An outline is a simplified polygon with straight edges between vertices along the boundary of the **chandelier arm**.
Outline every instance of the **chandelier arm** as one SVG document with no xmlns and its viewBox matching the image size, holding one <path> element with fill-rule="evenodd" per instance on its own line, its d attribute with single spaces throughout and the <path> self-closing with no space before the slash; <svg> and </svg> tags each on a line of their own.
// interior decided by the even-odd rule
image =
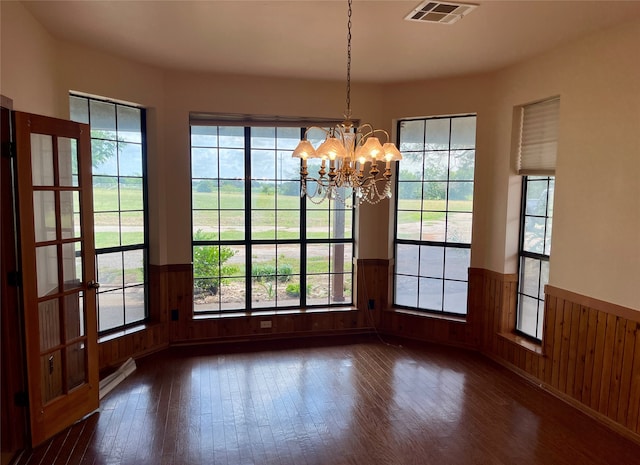
<svg viewBox="0 0 640 465">
<path fill-rule="evenodd" d="M 305 140 L 308 139 L 308 135 L 309 131 L 314 130 L 318 130 L 322 131 L 325 135 L 329 135 L 330 133 L 330 131 L 324 128 L 317 126 L 311 126 L 307 128 L 306 129 L 304 133 L 304 138 Z"/>
<path fill-rule="evenodd" d="M 388 132 L 386 130 L 382 129 L 375 129 L 372 131 L 372 135 L 381 134 L 379 133 L 384 134 L 385 138 L 385 142 L 389 142 L 390 140 L 390 136 Z"/>
</svg>

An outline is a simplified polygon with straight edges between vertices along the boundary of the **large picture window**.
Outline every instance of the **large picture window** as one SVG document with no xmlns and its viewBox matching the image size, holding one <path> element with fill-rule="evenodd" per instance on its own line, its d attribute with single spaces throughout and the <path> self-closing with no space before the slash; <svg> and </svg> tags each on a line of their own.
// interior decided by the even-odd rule
<svg viewBox="0 0 640 465">
<path fill-rule="evenodd" d="M 329 201 L 316 205 L 300 195 L 300 160 L 290 156 L 303 134 L 301 127 L 261 127 L 191 124 L 192 205 L 194 294 L 194 313 L 201 314 L 347 305 L 352 304 L 353 210 Z"/>
<path fill-rule="evenodd" d="M 140 323 L 146 319 L 147 313 L 146 297 L 147 253 L 146 177 L 145 112 L 143 108 L 77 95 L 70 95 L 70 111 L 72 120 L 89 124 L 91 129 L 94 229 L 97 275 L 100 286 L 97 295 L 98 329 L 102 333 Z"/>
<path fill-rule="evenodd" d="M 467 314 L 468 269 L 470 265 L 471 231 L 473 204 L 473 185 L 474 181 L 476 117 L 472 115 L 462 116 L 401 120 L 398 125 L 399 146 L 403 156 L 398 166 L 395 238 L 394 306 L 447 314 Z"/>
</svg>

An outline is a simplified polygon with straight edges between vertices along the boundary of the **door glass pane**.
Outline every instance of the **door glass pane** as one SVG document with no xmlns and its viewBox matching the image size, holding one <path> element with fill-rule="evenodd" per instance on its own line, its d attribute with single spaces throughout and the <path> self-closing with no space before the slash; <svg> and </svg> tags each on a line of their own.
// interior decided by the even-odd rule
<svg viewBox="0 0 640 465">
<path fill-rule="evenodd" d="M 86 350 L 84 342 L 77 342 L 66 347 L 67 387 L 70 390 L 84 383 L 86 378 Z"/>
<path fill-rule="evenodd" d="M 78 238 L 81 236 L 80 221 L 80 210 L 79 191 L 61 191 L 60 194 L 61 231 L 63 239 Z"/>
<path fill-rule="evenodd" d="M 64 284 L 64 289 L 66 290 L 80 287 L 82 282 L 81 280 L 82 274 L 82 265 L 81 242 L 73 242 L 71 243 L 66 243 L 62 245 L 62 261 Z"/>
<path fill-rule="evenodd" d="M 65 307 L 65 336 L 67 341 L 80 337 L 85 335 L 84 302 L 84 291 L 79 291 L 81 292 L 71 294 L 64 297 Z"/>
<path fill-rule="evenodd" d="M 36 242 L 42 242 L 56 239 L 56 226 L 55 203 L 55 195 L 53 191 L 33 191 L 34 222 L 35 238 Z"/>
<path fill-rule="evenodd" d="M 77 140 L 73 139 L 60 137 L 58 140 L 58 156 L 59 178 L 59 186 L 78 186 L 78 171 L 77 148 Z"/>
<path fill-rule="evenodd" d="M 54 186 L 53 154 L 53 146 L 52 137 L 48 135 L 36 134 L 31 133 L 31 151 L 32 173 L 32 181 L 34 186 Z"/>
<path fill-rule="evenodd" d="M 50 294 L 58 292 L 58 259 L 57 248 L 55 245 L 36 247 L 36 259 L 37 281 L 38 297 L 43 297 Z"/>
<path fill-rule="evenodd" d="M 60 322 L 59 299 L 55 298 L 41 302 L 38 305 L 39 326 L 40 338 L 40 351 L 42 352 L 47 350 L 60 344 Z"/>
<path fill-rule="evenodd" d="M 41 355 L 41 389 L 42 403 L 45 404 L 63 394 L 62 377 L 62 360 L 61 351 L 58 350 L 50 354 Z"/>
</svg>

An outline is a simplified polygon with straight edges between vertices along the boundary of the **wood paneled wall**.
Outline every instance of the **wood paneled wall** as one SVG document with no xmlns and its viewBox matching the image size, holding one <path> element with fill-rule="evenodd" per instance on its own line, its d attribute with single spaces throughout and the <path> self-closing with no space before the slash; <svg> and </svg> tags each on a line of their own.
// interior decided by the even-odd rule
<svg viewBox="0 0 640 465">
<path fill-rule="evenodd" d="M 485 270 L 470 269 L 470 287 L 471 291 L 469 313 L 473 315 L 480 342 L 480 350 L 498 361 L 506 364 L 575 406 L 600 419 L 624 434 L 631 433 L 630 438 L 640 440 L 640 330 L 640 312 L 550 286 L 546 286 L 543 345 L 539 346 L 513 334 L 517 292 L 516 275 L 503 275 Z"/>
<path fill-rule="evenodd" d="M 192 317 L 193 282 L 191 265 L 149 266 L 149 301 L 150 321 L 141 329 L 133 329 L 103 339 L 99 345 L 99 365 L 102 370 L 118 366 L 130 357 L 138 357 L 165 348 L 172 344 L 211 343 L 238 340 L 266 339 L 371 332 L 374 323 L 372 319 L 373 312 L 366 312 L 369 298 L 374 301 L 374 309 L 387 308 L 387 268 L 381 276 L 379 263 L 375 260 L 359 260 L 357 264 L 357 282 L 367 283 L 368 294 L 358 293 L 358 307 L 326 310 L 314 310 L 280 313 L 264 311 L 257 315 L 239 314 L 235 316 L 196 318 Z M 271 322 L 271 328 L 262 328 L 260 323 L 267 320 Z M 177 316 L 177 320 L 172 319 L 172 314 Z"/>
</svg>

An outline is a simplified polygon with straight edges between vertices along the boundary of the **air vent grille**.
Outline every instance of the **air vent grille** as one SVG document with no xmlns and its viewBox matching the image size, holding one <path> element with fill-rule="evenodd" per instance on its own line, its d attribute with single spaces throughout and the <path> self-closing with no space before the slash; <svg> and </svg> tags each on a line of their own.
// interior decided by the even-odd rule
<svg viewBox="0 0 640 465">
<path fill-rule="evenodd" d="M 449 2 L 435 2 L 427 0 L 421 3 L 408 14 L 404 19 L 410 21 L 426 22 L 446 24 L 453 24 L 475 9 L 479 5 L 459 3 Z"/>
</svg>

